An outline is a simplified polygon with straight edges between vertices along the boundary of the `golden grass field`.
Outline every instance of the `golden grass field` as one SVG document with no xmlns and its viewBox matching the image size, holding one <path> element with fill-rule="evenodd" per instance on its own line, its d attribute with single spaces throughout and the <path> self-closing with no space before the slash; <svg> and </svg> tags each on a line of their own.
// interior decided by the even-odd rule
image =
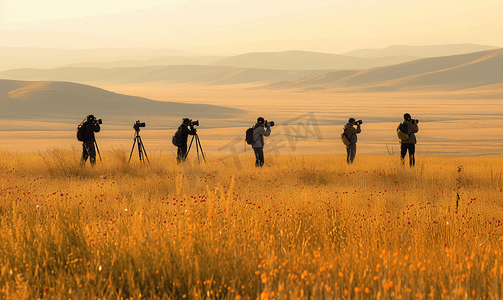
<svg viewBox="0 0 503 300">
<path fill-rule="evenodd" d="M 503 158 L 443 158 L 420 155 L 414 168 L 402 165 L 396 156 L 358 156 L 352 166 L 345 165 L 345 157 L 336 155 L 274 156 L 266 152 L 266 167 L 257 169 L 251 156 L 223 157 L 209 155 L 206 164 L 198 164 L 193 154 L 185 164 L 177 165 L 173 156 L 149 154 L 150 164 L 141 165 L 136 159 L 127 164 L 128 150 L 103 151 L 103 160 L 93 168 L 79 166 L 79 151 L 53 148 L 38 154 L 0 151 L 0 299 L 382 299 L 501 299 L 503 295 Z"/>
</svg>

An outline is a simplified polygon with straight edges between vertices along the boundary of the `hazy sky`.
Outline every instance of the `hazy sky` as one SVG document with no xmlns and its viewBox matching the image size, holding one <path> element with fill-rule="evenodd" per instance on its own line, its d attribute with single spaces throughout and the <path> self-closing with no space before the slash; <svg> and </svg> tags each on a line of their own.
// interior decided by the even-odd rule
<svg viewBox="0 0 503 300">
<path fill-rule="evenodd" d="M 470 43 L 503 46 L 503 0 L 423 0 L 419 1 L 399 0 L 282 0 L 278 1 L 268 0 L 239 1 L 233 0 L 88 0 L 84 1 L 64 0 L 0 0 L 0 31 L 22 30 L 27 31 L 64 31 L 79 34 L 95 35 L 121 41 L 134 47 L 174 48 L 192 51 L 198 50 L 224 54 L 253 51 L 273 51 L 293 49 L 338 53 L 360 48 L 384 47 L 399 44 L 420 45 L 437 44 Z M 86 40 L 81 36 L 80 42 Z"/>
</svg>

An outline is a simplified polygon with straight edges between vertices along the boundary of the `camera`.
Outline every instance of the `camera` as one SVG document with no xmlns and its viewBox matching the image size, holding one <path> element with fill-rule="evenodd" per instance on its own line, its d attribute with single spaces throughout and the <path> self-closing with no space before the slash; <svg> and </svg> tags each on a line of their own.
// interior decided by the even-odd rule
<svg viewBox="0 0 503 300">
<path fill-rule="evenodd" d="M 411 119 L 411 123 L 414 125 L 417 125 L 419 122 L 419 120 L 417 119 Z"/>
<path fill-rule="evenodd" d="M 273 127 L 275 125 L 274 121 L 267 121 L 266 119 L 265 124 L 265 126 L 268 127 Z"/>
<path fill-rule="evenodd" d="M 138 119 L 133 126 L 136 131 L 139 131 L 140 129 L 140 127 L 145 127 L 146 123 L 145 125 L 145 122 L 140 122 Z"/>
<path fill-rule="evenodd" d="M 102 124 L 102 119 L 94 119 L 93 122 L 98 124 Z"/>
<path fill-rule="evenodd" d="M 354 124 L 359 125 L 360 125 L 364 122 L 362 120 L 358 120 L 354 122 L 356 123 Z"/>
<path fill-rule="evenodd" d="M 189 123 L 190 126 L 199 126 L 199 120 L 197 120 L 193 121 L 192 118 Z"/>
</svg>

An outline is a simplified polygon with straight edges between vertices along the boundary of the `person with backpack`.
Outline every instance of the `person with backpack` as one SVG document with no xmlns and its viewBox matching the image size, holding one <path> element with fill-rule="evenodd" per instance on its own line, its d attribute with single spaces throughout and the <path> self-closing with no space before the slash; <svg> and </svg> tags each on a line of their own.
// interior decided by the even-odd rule
<svg viewBox="0 0 503 300">
<path fill-rule="evenodd" d="M 254 151 L 256 160 L 255 165 L 257 167 L 262 167 L 264 164 L 264 152 L 263 154 L 264 141 L 263 136 L 269 136 L 271 133 L 271 126 L 269 126 L 263 117 L 258 117 L 257 122 L 253 128 L 253 134 L 252 136 L 253 140 L 252 147 Z"/>
<path fill-rule="evenodd" d="M 347 162 L 348 164 L 352 164 L 355 158 L 356 154 L 356 152 L 357 134 L 361 133 L 361 127 L 362 121 L 360 120 L 356 121 L 354 118 L 350 118 L 347 123 L 344 127 L 344 131 L 343 136 L 344 134 L 347 139 L 348 143 L 346 144 L 347 158 Z M 356 124 L 356 128 L 354 127 Z"/>
<path fill-rule="evenodd" d="M 419 121 L 416 119 L 412 119 L 410 113 L 404 113 L 404 122 L 400 123 L 397 129 L 397 133 L 401 144 L 401 159 L 403 164 L 404 160 L 408 150 L 409 154 L 409 163 L 412 168 L 415 164 L 415 145 L 417 142 L 415 134 L 418 132 L 418 125 L 417 125 Z"/>
<path fill-rule="evenodd" d="M 187 154 L 187 143 L 189 135 L 196 135 L 197 131 L 191 123 L 191 120 L 188 118 L 182 118 L 182 124 L 178 128 L 173 138 L 173 144 L 178 147 L 177 154 L 177 162 L 180 163 L 186 160 Z M 176 139 L 176 144 L 174 143 Z"/>
<path fill-rule="evenodd" d="M 88 115 L 84 121 L 78 126 L 77 135 L 78 140 L 82 142 L 82 148 L 81 165 L 84 165 L 88 158 L 89 158 L 91 165 L 94 166 L 96 162 L 95 136 L 95 132 L 100 132 L 100 124 L 102 124 L 102 119 L 96 119 L 94 115 Z"/>
</svg>

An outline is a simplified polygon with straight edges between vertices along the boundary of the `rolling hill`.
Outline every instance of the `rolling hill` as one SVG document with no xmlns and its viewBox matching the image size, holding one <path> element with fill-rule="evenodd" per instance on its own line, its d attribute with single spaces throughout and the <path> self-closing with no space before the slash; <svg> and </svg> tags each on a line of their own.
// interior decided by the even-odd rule
<svg viewBox="0 0 503 300">
<path fill-rule="evenodd" d="M 85 85 L 66 82 L 42 82 L 38 81 L 32 82 L 5 80 L 0 80 L 0 118 L 53 118 L 80 119 L 88 114 L 105 115 L 112 117 L 135 116 L 135 117 L 148 116 L 177 117 L 189 115 L 195 118 L 204 117 L 208 119 L 219 118 L 230 115 L 238 115 L 244 111 L 237 109 L 219 106 L 202 104 L 189 104 L 173 102 L 165 102 L 155 101 L 143 98 L 118 94 L 101 89 Z"/>
<path fill-rule="evenodd" d="M 427 58 L 390 66 L 369 69 L 361 71 L 343 78 L 334 77 L 332 81 L 328 80 L 334 72 L 326 72 L 306 79 L 286 82 L 281 82 L 265 85 L 264 88 L 275 89 L 292 89 L 299 88 L 322 89 L 342 89 L 356 91 L 386 91 L 431 89 L 448 91 L 466 89 L 503 83 L 503 49 L 499 49 L 444 57 Z"/>
<path fill-rule="evenodd" d="M 65 67 L 74 67 L 109 68 L 107 69 L 116 68 L 145 67 L 154 66 L 162 66 L 185 65 L 211 65 L 216 62 L 223 58 L 220 56 L 199 56 L 195 57 L 181 56 L 160 56 L 155 58 L 145 59 L 135 59 L 115 60 L 100 62 L 101 61 L 87 62 L 83 62 L 65 65 Z"/>
<path fill-rule="evenodd" d="M 432 45 L 422 46 L 396 45 L 379 49 L 359 49 L 343 53 L 343 55 L 366 58 L 375 58 L 391 56 L 413 56 L 419 58 L 423 58 L 447 56 L 466 54 L 476 52 L 498 49 L 500 47 L 472 44 L 449 44 L 445 45 Z"/>
<path fill-rule="evenodd" d="M 75 67 L 112 68 L 139 67 L 157 67 L 183 65 L 198 65 L 243 68 L 249 68 L 279 70 L 317 70 L 340 69 L 364 69 L 395 64 L 409 61 L 420 58 L 415 56 L 399 55 L 371 58 L 363 58 L 344 55 L 299 51 L 250 53 L 229 57 L 201 55 L 169 49 L 161 50 L 139 49 L 128 50 L 120 49 L 95 49 L 79 50 L 32 48 L 18 48 L 0 47 L 0 71 L 24 68 L 52 68 Z"/>
<path fill-rule="evenodd" d="M 268 83 L 280 81 L 296 80 L 313 76 L 324 72 L 319 70 L 305 71 L 275 70 L 213 66 L 197 66 L 186 65 L 182 66 L 147 67 L 127 68 L 114 68 L 110 69 L 100 68 L 76 68 L 36 69 L 19 69 L 0 72 L 0 78 L 15 80 L 46 81 L 67 81 L 83 83 L 100 81 L 120 84 L 150 82 L 165 82 L 181 84 L 221 85 L 249 83 Z"/>
<path fill-rule="evenodd" d="M 218 66 L 227 66 L 241 68 L 254 68 L 284 70 L 335 70 L 358 69 L 364 69 L 395 64 L 410 61 L 419 58 L 414 56 L 405 56 L 401 55 L 373 58 L 361 58 L 352 56 L 302 51 L 286 51 L 284 52 L 266 52 L 248 53 L 223 59 L 214 64 Z"/>
<path fill-rule="evenodd" d="M 428 89 L 451 91 L 486 86 L 492 86 L 503 83 L 503 49 L 497 49 L 466 54 L 440 57 L 426 58 L 398 64 L 361 70 L 282 70 L 251 68 L 243 68 L 224 66 L 206 66 L 190 65 L 151 67 L 123 68 L 68 68 L 46 69 L 19 69 L 0 72 L 0 78 L 15 80 L 48 81 L 67 81 L 83 83 L 100 82 L 119 84 L 154 82 L 170 84 L 211 85 L 252 84 L 254 88 L 277 89 L 338 90 L 367 91 L 423 90 Z M 307 53 L 296 53 L 301 56 Z"/>
<path fill-rule="evenodd" d="M 157 67 L 187 65 L 230 67 L 248 69 L 293 70 L 331 70 L 366 69 L 403 63 L 423 58 L 456 55 L 488 50 L 496 48 L 490 46 L 464 44 L 460 45 L 406 46 L 393 46 L 382 49 L 365 49 L 348 52 L 344 54 L 336 54 L 301 51 L 263 52 L 247 53 L 230 57 L 201 54 L 171 49 L 153 49 L 137 48 L 115 49 L 102 48 L 92 49 L 56 49 L 42 48 L 0 47 L 0 71 L 24 68 L 53 68 L 71 67 L 104 68 Z"/>
<path fill-rule="evenodd" d="M 192 65 L 211 64 L 225 57 L 219 56 L 208 56 L 182 51 L 170 49 L 163 49 L 159 50 L 153 49 L 132 48 L 122 49 L 105 48 L 89 49 L 61 49 L 39 48 L 13 47 L 0 47 L 0 71 L 22 68 L 54 68 L 70 66 L 103 67 L 120 67 L 153 66 L 184 64 Z"/>
</svg>

